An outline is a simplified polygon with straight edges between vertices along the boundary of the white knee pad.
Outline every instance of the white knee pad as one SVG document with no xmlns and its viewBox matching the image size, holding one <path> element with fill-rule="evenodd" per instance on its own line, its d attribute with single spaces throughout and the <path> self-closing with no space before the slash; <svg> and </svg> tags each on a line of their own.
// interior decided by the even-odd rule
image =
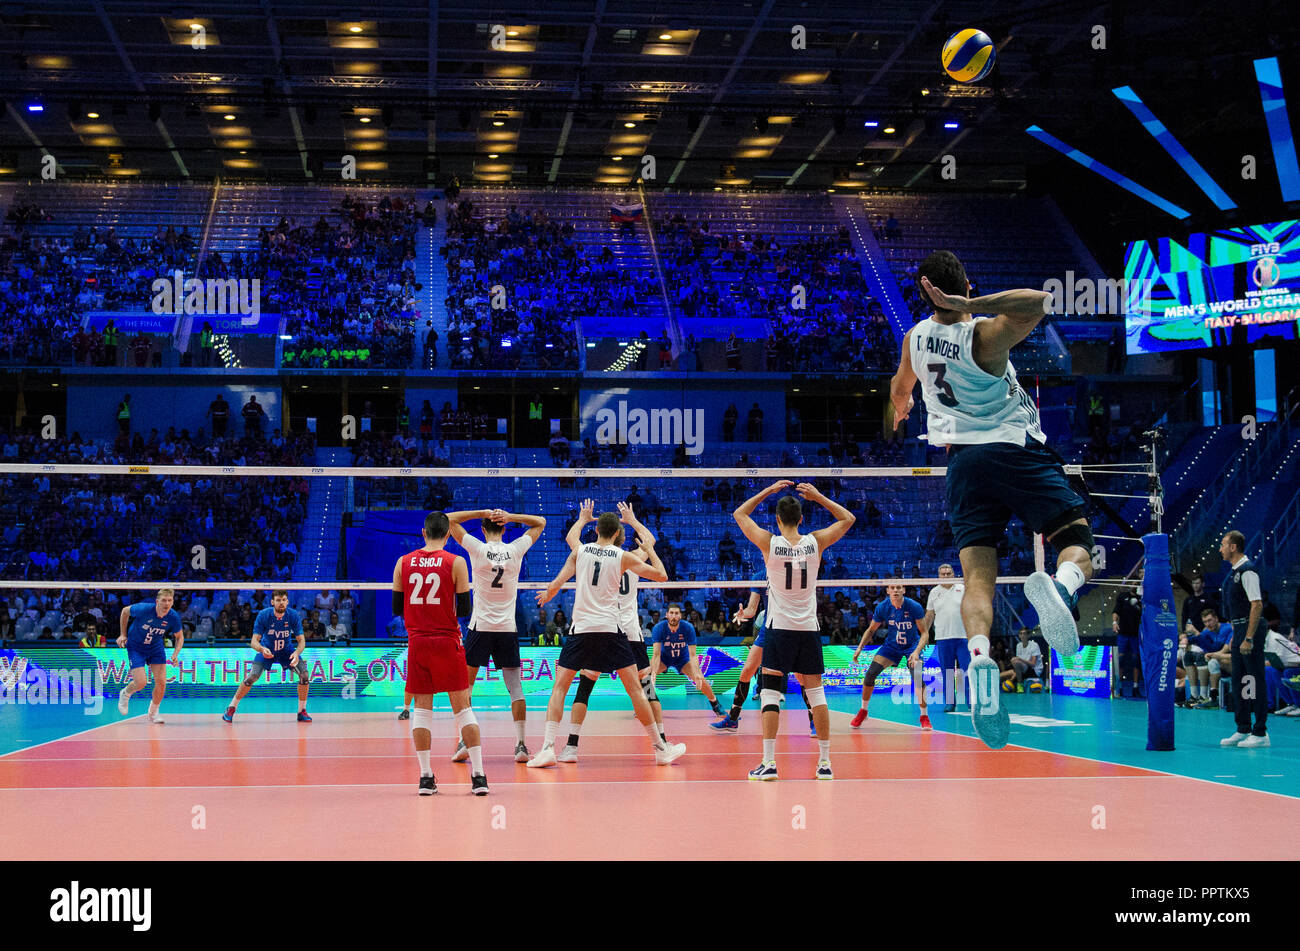
<svg viewBox="0 0 1300 951">
<path fill-rule="evenodd" d="M 1221 666 L 1219 660 L 1211 658 L 1206 665 L 1210 673 L 1216 675 L 1221 675 Z"/>
<path fill-rule="evenodd" d="M 433 719 L 433 714 L 431 709 L 426 709 L 419 707 L 414 707 L 411 716 L 411 730 L 414 731 L 420 729 L 431 731 Z"/>
<path fill-rule="evenodd" d="M 763 689 L 760 693 L 762 707 L 775 706 L 779 707 L 783 701 L 785 695 L 781 691 L 769 689 Z"/>
<path fill-rule="evenodd" d="M 525 699 L 521 684 L 521 672 L 519 667 L 501 669 L 502 676 L 512 703 L 516 701 Z"/>
<path fill-rule="evenodd" d="M 454 722 L 458 733 L 462 732 L 467 726 L 478 724 L 473 709 L 467 706 L 454 716 Z"/>
<path fill-rule="evenodd" d="M 805 691 L 807 698 L 807 703 L 810 709 L 826 705 L 824 688 L 819 686 L 815 688 L 806 688 Z"/>
</svg>

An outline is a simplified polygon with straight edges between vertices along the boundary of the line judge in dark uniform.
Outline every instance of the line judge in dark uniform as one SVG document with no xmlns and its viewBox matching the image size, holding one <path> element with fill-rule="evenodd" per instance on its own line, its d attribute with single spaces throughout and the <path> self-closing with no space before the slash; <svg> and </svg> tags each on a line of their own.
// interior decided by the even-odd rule
<svg viewBox="0 0 1300 951">
<path fill-rule="evenodd" d="M 1230 620 L 1233 630 L 1230 647 L 1232 668 L 1231 675 L 1236 706 L 1236 732 L 1220 741 L 1222 747 L 1269 747 L 1270 741 L 1266 732 L 1267 692 L 1265 685 L 1264 632 L 1261 618 L 1263 605 L 1259 578 L 1250 559 L 1244 553 L 1245 537 L 1239 531 L 1231 530 L 1221 540 L 1220 553 L 1230 567 L 1225 576 L 1222 593 L 1223 614 Z"/>
</svg>

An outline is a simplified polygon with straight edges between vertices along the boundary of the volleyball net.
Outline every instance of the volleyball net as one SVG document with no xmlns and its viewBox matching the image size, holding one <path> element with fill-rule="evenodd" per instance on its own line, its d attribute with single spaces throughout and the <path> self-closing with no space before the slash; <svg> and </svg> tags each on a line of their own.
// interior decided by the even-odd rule
<svg viewBox="0 0 1300 951">
<path fill-rule="evenodd" d="M 179 686 L 224 691 L 241 677 L 252 616 L 281 588 L 314 628 L 307 649 L 319 653 L 313 679 L 370 695 L 400 694 L 406 641 L 401 619 L 392 617 L 389 593 L 396 558 L 422 545 L 421 530 L 426 512 L 495 509 L 547 518 L 547 527 L 523 559 L 515 623 L 539 692 L 554 667 L 553 635 L 564 636 L 572 613 L 573 583 L 542 608 L 534 595 L 560 570 L 570 551 L 565 537 L 587 497 L 599 514 L 627 501 L 654 539 L 670 580 L 639 583 L 638 613 L 647 634 L 675 603 L 696 629 L 701 667 L 719 692 L 732 688 L 755 632 L 754 621 L 735 622 L 736 608 L 767 586 L 762 553 L 744 537 L 732 514 L 741 503 L 779 479 L 808 483 L 855 514 L 855 525 L 822 555 L 817 587 L 828 687 L 858 690 L 876 645 L 868 644 L 855 664 L 852 653 L 889 585 L 898 584 L 924 607 L 943 564 L 962 574 L 944 502 L 943 467 L 658 467 L 606 468 L 65 465 L 14 462 L 0 466 L 0 479 L 32 481 L 0 550 L 0 597 L 8 602 L 8 644 L 23 656 L 77 642 L 109 683 L 121 675 L 122 652 L 115 647 L 120 605 L 153 599 L 159 588 L 174 589 L 189 652 L 175 673 Z M 1042 540 L 1014 521 L 1007 532 L 995 598 L 994 636 L 1004 638 L 1010 653 L 1015 632 L 1037 622 L 1020 588 L 1031 571 L 1055 562 Z M 1064 669 L 1063 682 L 1093 690 L 1112 661 L 1104 649 L 1087 648 L 1079 658 L 1059 662 L 1049 654 L 1044 680 Z M 827 526 L 833 519 L 819 504 L 803 500 L 803 533 Z M 1097 575 L 1098 585 L 1123 583 L 1131 560 L 1111 558 Z M 489 704 L 504 688 L 490 670 L 480 674 L 475 701 Z M 752 515 L 761 526 L 775 531 L 775 503 L 786 490 L 763 499 Z M 661 692 L 691 694 L 696 688 L 671 671 L 660 680 Z M 877 684 L 898 688 L 911 683 L 905 668 L 883 673 Z M 513 522 L 505 530 L 506 542 L 523 533 L 524 526 Z M 933 641 L 924 654 L 927 666 L 937 666 Z M 1139 470 L 1111 465 L 1106 473 L 1139 474 Z M 463 527 L 481 538 L 481 525 L 470 519 Z M 581 539 L 594 539 L 594 522 Z"/>
</svg>

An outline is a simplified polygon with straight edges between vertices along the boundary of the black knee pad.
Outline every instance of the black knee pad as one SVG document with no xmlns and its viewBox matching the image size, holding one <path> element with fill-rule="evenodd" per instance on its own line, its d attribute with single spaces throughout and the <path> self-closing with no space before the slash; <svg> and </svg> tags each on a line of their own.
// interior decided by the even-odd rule
<svg viewBox="0 0 1300 951">
<path fill-rule="evenodd" d="M 575 695 L 574 703 L 588 704 L 590 697 L 596 683 L 585 676 L 580 674 L 578 678 L 579 682 Z"/>
<path fill-rule="evenodd" d="M 868 670 L 864 678 L 864 686 L 874 687 L 879 673 L 885 668 L 877 661 L 873 660 L 869 666 Z"/>
<path fill-rule="evenodd" d="M 787 681 L 786 675 L 780 674 L 772 674 L 762 673 L 760 681 L 762 691 L 774 691 L 782 695 L 785 693 Z M 764 701 L 761 708 L 762 712 L 772 711 L 780 712 L 780 705 Z"/>
<path fill-rule="evenodd" d="M 1055 534 L 1050 540 L 1058 553 L 1076 545 L 1082 547 L 1091 554 L 1095 545 L 1095 541 L 1092 531 L 1086 522 L 1082 524 L 1074 524 L 1068 525 Z"/>
</svg>

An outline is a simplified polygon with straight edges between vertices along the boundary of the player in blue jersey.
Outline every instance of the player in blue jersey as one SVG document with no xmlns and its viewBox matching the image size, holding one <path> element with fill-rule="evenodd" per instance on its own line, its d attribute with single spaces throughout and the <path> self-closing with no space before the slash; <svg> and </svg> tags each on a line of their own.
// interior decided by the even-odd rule
<svg viewBox="0 0 1300 951">
<path fill-rule="evenodd" d="M 732 707 L 722 719 L 709 724 L 710 728 L 720 732 L 737 732 L 744 703 L 749 693 L 752 679 L 761 666 L 766 627 L 765 619 L 756 622 L 757 634 L 748 652 L 745 663 L 739 675 Z M 755 587 L 751 588 L 747 603 L 738 605 L 732 620 L 737 624 L 754 619 L 759 615 L 762 595 L 767 582 L 756 582 Z M 806 691 L 802 684 L 802 675 L 795 673 L 795 678 L 800 684 L 800 689 L 807 709 L 810 736 L 817 735 Z M 754 701 L 759 702 L 761 698 L 756 693 Z"/>
<path fill-rule="evenodd" d="M 896 666 L 906 657 L 921 708 L 920 725 L 924 731 L 932 728 L 928 717 L 923 683 L 921 654 L 928 642 L 930 633 L 925 610 L 918 602 L 904 595 L 905 588 L 900 582 L 887 585 L 888 599 L 878 605 L 871 621 L 851 659 L 856 664 L 865 645 L 883 625 L 887 630 L 885 641 L 876 652 L 865 676 L 862 693 L 861 708 L 851 721 L 851 726 L 857 728 L 867 719 L 868 705 L 879 673 L 884 669 Z"/>
<path fill-rule="evenodd" d="M 177 664 L 179 654 L 184 642 L 184 634 L 180 614 L 173 609 L 174 591 L 169 588 L 159 589 L 154 604 L 143 602 L 123 608 L 120 615 L 120 635 L 117 639 L 117 646 L 126 648 L 128 653 L 128 666 L 132 679 L 119 693 L 118 709 L 121 714 L 127 715 L 130 695 L 143 690 L 147 683 L 146 666 L 154 681 L 152 700 L 149 707 L 149 720 L 154 723 L 164 723 L 159 711 L 165 693 L 167 664 Z M 174 651 L 169 661 L 166 654 L 165 639 L 168 635 L 174 638 Z"/>
<path fill-rule="evenodd" d="M 241 684 L 222 717 L 227 722 L 232 722 L 239 703 L 255 684 L 264 672 L 269 673 L 275 663 L 297 675 L 299 704 L 297 718 L 298 722 L 313 722 L 305 710 L 310 685 L 307 667 L 301 656 L 306 644 L 300 612 L 288 607 L 288 591 L 275 589 L 272 593 L 272 606 L 259 612 L 255 621 L 251 644 L 256 653 L 252 670 Z"/>
<path fill-rule="evenodd" d="M 723 711 L 710 684 L 700 670 L 696 655 L 696 631 L 691 623 L 683 619 L 680 605 L 673 603 L 668 606 L 667 617 L 656 624 L 652 631 L 653 650 L 650 665 L 652 684 L 657 676 L 671 668 L 688 679 L 705 695 L 715 715 L 722 716 Z"/>
</svg>

